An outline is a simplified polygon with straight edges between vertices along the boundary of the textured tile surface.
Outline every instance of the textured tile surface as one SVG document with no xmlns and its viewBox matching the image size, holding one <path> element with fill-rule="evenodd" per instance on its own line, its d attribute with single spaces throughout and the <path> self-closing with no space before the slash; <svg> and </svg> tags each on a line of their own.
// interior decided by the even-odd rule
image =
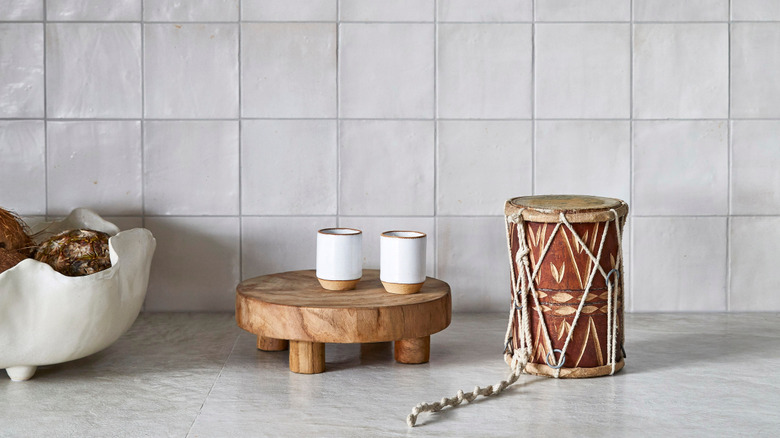
<svg viewBox="0 0 780 438">
<path fill-rule="evenodd" d="M 630 28 L 628 24 L 540 24 L 535 27 L 535 50 L 536 118 L 624 118 L 629 116 L 630 62 Z"/>
<path fill-rule="evenodd" d="M 684 1 L 668 0 L 635 0 L 633 5 L 634 21 L 727 21 L 729 18 L 729 0 L 688 0 Z M 740 0 L 735 0 L 731 2 L 735 4 Z"/>
<path fill-rule="evenodd" d="M 335 23 L 244 23 L 242 27 L 242 117 L 336 117 L 336 70 L 337 66 L 336 51 L 337 27 Z"/>
<path fill-rule="evenodd" d="M 114 24 L 68 23 L 67 24 L 46 24 L 46 60 L 47 116 L 58 118 L 140 118 L 141 112 L 141 24 Z"/>
<path fill-rule="evenodd" d="M 450 327 L 432 337 L 431 362 L 421 365 L 401 365 L 392 360 L 392 344 L 331 344 L 326 347 L 326 373 L 312 376 L 289 373 L 286 352 L 262 352 L 255 349 L 255 336 L 237 329 L 231 314 L 143 314 L 127 334 L 105 351 L 71 363 L 43 367 L 27 384 L 0 378 L 3 431 L 10 435 L 68 435 L 91 436 L 311 436 L 334 435 L 347 437 L 420 435 L 449 438 L 454 432 L 477 428 L 487 436 L 516 437 L 517 412 L 535 412 L 522 421 L 529 433 L 543 435 L 553 422 L 560 433 L 569 435 L 604 436 L 604 421 L 612 425 L 608 436 L 665 435 L 670 429 L 685 435 L 738 435 L 748 430 L 760 436 L 771 436 L 780 419 L 774 407 L 780 400 L 774 388 L 780 381 L 773 371 L 780 360 L 780 338 L 774 329 L 780 321 L 776 314 L 730 315 L 626 315 L 626 368 L 612 377 L 563 381 L 525 375 L 502 395 L 435 414 L 420 415 L 417 428 L 409 430 L 404 420 L 415 404 L 454 395 L 458 390 L 498 383 L 509 371 L 499 352 L 506 327 L 506 314 L 467 315 L 456 314 Z M 623 403 L 625 394 L 631 394 L 633 403 Z M 718 414 L 701 418 L 702 410 Z"/>
<path fill-rule="evenodd" d="M 435 0 L 340 0 L 339 11 L 341 21 L 388 21 L 396 22 L 411 21 L 417 22 L 424 21 L 433 21 L 434 17 Z"/>
<path fill-rule="evenodd" d="M 242 275 L 243 279 L 280 272 L 315 268 L 317 230 L 325 228 L 335 227 L 338 223 L 335 216 L 311 216 L 307 217 L 242 217 Z"/>
<path fill-rule="evenodd" d="M 146 217 L 145 227 L 149 229 L 157 240 L 157 247 L 150 275 L 149 287 L 145 303 L 145 311 L 232 311 L 235 307 L 235 289 L 240 277 L 240 228 L 239 219 L 235 217 Z"/>
<path fill-rule="evenodd" d="M 634 217 L 632 224 L 634 230 L 632 284 L 633 311 L 646 312 L 671 311 L 725 311 L 727 296 L 725 266 L 727 262 L 726 241 L 727 224 L 725 217 Z"/>
<path fill-rule="evenodd" d="M 727 123 L 723 121 L 656 121 L 650 122 L 634 122 L 634 139 L 633 164 L 634 189 L 633 210 L 635 214 L 648 215 L 720 215 L 728 213 L 728 148 Z"/>
<path fill-rule="evenodd" d="M 438 27 L 438 58 L 437 76 L 438 116 L 442 118 L 531 118 L 531 61 L 532 55 L 531 26 L 524 24 L 489 25 L 485 24 L 443 24 Z"/>
<path fill-rule="evenodd" d="M 365 24 L 347 23 L 340 26 L 340 38 L 339 57 L 340 69 L 339 102 L 340 116 L 349 118 L 433 118 L 434 62 L 434 41 L 431 37 L 434 31 L 434 24 Z"/>
<path fill-rule="evenodd" d="M 731 26 L 731 117 L 758 118 L 780 117 L 780 82 L 776 80 L 776 73 L 780 68 L 780 26 L 776 23 L 736 23 Z"/>
<path fill-rule="evenodd" d="M 44 113 L 44 43 L 43 26 L 39 24 L 0 23 L 0 117 L 42 117 Z"/>
<path fill-rule="evenodd" d="M 139 21 L 141 18 L 142 4 L 142 0 L 114 0 L 110 1 L 96 0 L 45 0 L 47 20 L 52 21 Z"/>
<path fill-rule="evenodd" d="M 735 217 L 731 219 L 730 240 L 731 250 L 730 259 L 730 310 L 737 311 L 780 311 L 780 297 L 773 290 L 780 281 L 780 274 L 777 268 L 774 255 L 780 236 L 780 217 Z"/>
<path fill-rule="evenodd" d="M 670 118 L 728 118 L 729 88 L 728 84 L 729 64 L 728 24 L 637 24 L 634 28 L 634 93 L 633 98 L 635 118 L 663 119 Z"/>
<path fill-rule="evenodd" d="M 142 171 L 141 124 L 137 121 L 84 121 L 80 122 L 49 122 L 47 126 L 48 202 L 49 214 L 66 215 L 75 207 L 89 207 L 101 214 L 112 215 L 136 215 L 142 213 Z"/>
<path fill-rule="evenodd" d="M 43 6 L 44 0 L 0 0 L 0 21 L 4 20 L 13 21 L 28 21 L 43 20 Z"/>
<path fill-rule="evenodd" d="M 0 207 L 14 211 L 19 214 L 25 215 L 46 214 L 45 197 L 46 183 L 45 168 L 45 129 L 43 121 L 0 121 L 0 148 L 3 158 L 0 162 Z"/>
<path fill-rule="evenodd" d="M 505 218 L 501 217 L 437 217 L 438 278 L 448 282 L 452 288 L 454 311 L 493 311 L 504 308 L 511 296 L 506 243 Z"/>
<path fill-rule="evenodd" d="M 538 121 L 536 125 L 535 182 L 536 193 L 544 194 L 553 193 L 574 193 L 613 197 L 624 200 L 631 205 L 630 194 L 630 147 L 631 143 L 629 122 L 615 121 Z"/>
<path fill-rule="evenodd" d="M 242 16 L 242 20 L 259 21 L 336 21 L 337 17 L 337 0 L 241 0 Z"/>
<path fill-rule="evenodd" d="M 238 116 L 238 24 L 148 24 L 144 26 L 145 38 L 145 91 L 145 116 L 153 118 L 230 118 Z"/>
<path fill-rule="evenodd" d="M 443 121 L 438 124 L 437 203 L 437 213 L 447 215 L 503 215 L 503 202 L 511 197 L 531 194 L 532 127 L 530 122 L 522 121 Z M 476 161 L 482 164 L 475 167 Z"/>
<path fill-rule="evenodd" d="M 630 18 L 630 2 L 619 0 L 536 0 L 536 19 L 539 21 L 628 21 Z"/>
<path fill-rule="evenodd" d="M 774 0 L 732 0 L 731 12 L 733 20 L 757 21 L 770 20 L 780 20 L 780 4 Z"/>
<path fill-rule="evenodd" d="M 158 122 L 146 122 L 144 130 L 144 161 L 145 213 L 157 215 L 229 215 L 239 213 L 239 123 L 235 121 L 172 122 L 162 121 Z"/>
<path fill-rule="evenodd" d="M 432 215 L 434 207 L 433 181 L 434 177 L 434 123 L 419 121 L 342 121 L 340 131 L 340 154 L 341 158 L 339 212 L 345 215 L 388 215 L 393 216 Z"/>
<path fill-rule="evenodd" d="M 780 214 L 780 174 L 777 170 L 780 166 L 780 154 L 777 147 L 780 136 L 780 121 L 733 121 L 731 135 L 732 143 L 732 171 L 731 176 L 732 214 Z"/>
<path fill-rule="evenodd" d="M 240 0 L 190 0 L 186 1 L 170 0 L 143 0 L 144 4 L 144 20 L 149 21 L 237 21 L 239 17 L 239 4 Z"/>
<path fill-rule="evenodd" d="M 489 2 L 485 2 L 480 0 L 437 0 L 438 13 L 438 20 L 445 22 L 474 22 L 533 21 L 533 0 L 494 0 Z"/>
<path fill-rule="evenodd" d="M 289 215 L 336 214 L 337 180 L 337 122 L 333 120 L 244 120 L 242 127 L 242 194 L 242 214 L 254 214 Z"/>
</svg>

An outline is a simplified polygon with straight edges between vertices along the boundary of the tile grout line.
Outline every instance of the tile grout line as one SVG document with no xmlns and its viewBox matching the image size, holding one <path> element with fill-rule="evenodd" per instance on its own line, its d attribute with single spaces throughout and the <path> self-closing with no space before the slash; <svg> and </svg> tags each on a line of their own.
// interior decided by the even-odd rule
<svg viewBox="0 0 780 438">
<path fill-rule="evenodd" d="M 239 276 L 239 282 L 243 281 L 243 261 L 244 256 L 243 247 L 243 230 L 244 226 L 243 215 L 243 182 L 242 178 L 243 174 L 243 119 L 242 94 L 243 72 L 242 47 L 242 41 L 243 25 L 241 21 L 243 10 L 242 5 L 244 1 L 238 1 L 238 12 L 237 34 L 238 42 L 237 52 L 238 82 L 238 167 L 238 217 L 239 221 L 238 234 L 238 256 L 239 264 L 238 268 Z"/>
<path fill-rule="evenodd" d="M 44 116 L 43 120 L 44 126 L 44 208 L 44 217 L 49 221 L 49 185 L 48 152 L 49 141 L 48 130 L 48 92 L 47 69 L 48 65 L 47 58 L 47 2 L 43 0 L 43 20 L 41 24 L 43 29 L 43 92 Z"/>
<path fill-rule="evenodd" d="M 341 126 L 340 89 L 341 73 L 340 69 L 341 57 L 341 33 L 340 0 L 336 0 L 336 73 L 335 77 L 336 105 L 336 160 L 336 191 L 335 195 L 336 207 L 335 211 L 336 215 L 336 226 L 341 227 L 341 213 L 340 209 L 341 195 Z"/>
<path fill-rule="evenodd" d="M 141 48 L 140 58 L 141 70 L 141 104 L 140 112 L 141 137 L 140 139 L 141 147 L 141 222 L 142 228 L 146 228 L 146 188 L 145 159 L 146 161 L 145 144 L 146 127 L 145 118 L 145 76 L 146 72 L 145 63 L 145 54 L 146 50 L 145 43 L 145 26 L 143 21 L 144 17 L 144 1 L 141 1 L 141 19 L 140 26 Z M 146 305 L 147 293 L 142 304 L 142 311 L 146 311 Z"/>
<path fill-rule="evenodd" d="M 536 56 L 536 30 L 535 26 L 536 20 L 536 0 L 531 2 L 531 63 L 531 157 L 530 161 L 531 185 L 531 195 L 536 194 L 536 158 L 537 154 L 536 135 L 536 112 L 535 108 L 536 102 L 536 64 L 535 60 Z"/>
<path fill-rule="evenodd" d="M 434 105 L 434 148 L 433 153 L 434 157 L 433 194 L 433 215 L 434 219 L 433 224 L 434 229 L 433 248 L 433 276 L 438 279 L 438 218 L 438 197 L 439 185 L 438 181 L 439 175 L 439 134 L 438 130 L 439 124 L 439 103 L 438 96 L 439 92 L 438 87 L 439 42 L 438 35 L 439 26 L 438 19 L 438 2 L 433 1 L 434 27 L 433 33 L 434 41 L 434 64 L 433 75 L 434 87 L 433 91 Z"/>
<path fill-rule="evenodd" d="M 732 143 L 731 100 L 732 89 L 731 86 L 731 65 L 732 49 L 731 45 L 732 31 L 732 26 L 730 21 L 728 27 L 728 85 L 727 102 L 728 100 L 727 114 L 728 118 L 727 125 L 727 206 L 726 231 L 726 267 L 725 265 L 726 282 L 725 286 L 726 290 L 726 312 L 731 311 L 731 221 L 731 215 L 733 212 L 732 201 L 733 203 L 732 191 L 733 141 Z M 732 6 L 733 0 L 729 0 L 729 21 L 732 17 Z"/>
<path fill-rule="evenodd" d="M 230 359 L 234 352 L 241 334 L 242 333 L 237 333 L 234 342 L 231 348 L 230 352 L 223 363 L 221 368 L 210 388 L 197 412 L 185 436 L 187 437 L 191 436 L 192 430 L 197 420 L 201 414 L 204 407 L 210 395 L 223 373 Z"/>
<path fill-rule="evenodd" d="M 219 24 L 255 23 L 262 24 L 305 24 L 312 23 L 323 24 L 339 22 L 347 24 L 364 24 L 368 25 L 385 24 L 434 24 L 434 21 L 417 21 L 411 20 L 377 21 L 335 20 L 227 20 L 202 21 L 174 20 L 170 21 L 142 20 L 47 20 L 47 22 L 55 24 L 137 24 L 141 22 L 151 24 L 180 24 L 185 25 L 194 24 L 198 25 Z M 544 21 L 540 20 L 492 21 L 441 21 L 444 24 L 479 25 L 485 24 L 496 25 L 531 24 L 535 23 L 544 25 L 549 24 L 591 24 L 595 25 L 608 24 L 627 24 L 631 23 L 642 24 L 710 24 L 745 23 L 758 24 L 764 23 L 773 24 L 779 24 L 780 20 L 683 20 L 677 21 L 665 20 L 616 20 L 596 21 L 592 20 L 576 21 Z M 40 22 L 40 20 L 0 20 L 3 24 L 27 24 Z"/>
<path fill-rule="evenodd" d="M 633 123 L 634 115 L 633 107 L 634 97 L 634 80 L 633 76 L 634 62 L 634 0 L 631 0 L 629 5 L 630 9 L 630 26 L 629 30 L 630 34 L 630 45 L 629 50 L 630 56 L 629 75 L 630 73 L 629 96 L 629 196 L 629 203 L 633 206 L 634 196 L 634 121 Z M 634 312 L 634 275 L 630 275 L 629 290 L 628 297 L 630 300 L 629 312 Z M 629 255 L 632 263 L 634 259 L 634 229 L 637 227 L 630 227 L 629 240 Z"/>
</svg>

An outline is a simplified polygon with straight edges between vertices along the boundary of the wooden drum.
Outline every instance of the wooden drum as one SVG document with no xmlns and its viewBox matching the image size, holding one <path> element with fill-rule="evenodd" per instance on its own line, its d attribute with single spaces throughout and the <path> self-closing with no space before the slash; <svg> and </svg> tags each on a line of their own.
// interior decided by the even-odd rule
<svg viewBox="0 0 780 438">
<path fill-rule="evenodd" d="M 613 374 L 624 366 L 624 349 L 623 312 L 624 298 L 621 238 L 629 206 L 621 200 L 601 197 L 566 195 L 516 197 L 505 203 L 513 293 L 506 347 L 506 359 L 523 361 L 527 373 L 564 378 L 580 378 Z"/>
</svg>

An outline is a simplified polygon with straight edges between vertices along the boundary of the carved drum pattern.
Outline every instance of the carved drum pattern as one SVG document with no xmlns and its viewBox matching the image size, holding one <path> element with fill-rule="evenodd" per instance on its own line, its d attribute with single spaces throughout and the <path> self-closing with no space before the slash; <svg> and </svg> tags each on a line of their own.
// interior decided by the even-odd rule
<svg viewBox="0 0 780 438">
<path fill-rule="evenodd" d="M 623 290 L 622 259 L 619 255 L 618 232 L 614 218 L 618 217 L 622 229 L 628 209 L 624 202 L 616 199 L 579 196 L 536 196 L 517 198 L 507 201 L 505 211 L 508 218 L 513 214 L 521 214 L 522 220 L 517 223 L 508 220 L 508 235 L 514 277 L 523 273 L 517 254 L 522 251 L 518 236 L 525 235 L 530 269 L 539 267 L 533 283 L 538 299 L 538 307 L 530 289 L 527 293 L 528 312 L 518 310 L 512 332 L 512 349 L 520 348 L 521 318 L 529 317 L 531 355 L 526 370 L 531 373 L 564 377 L 588 377 L 612 373 L 609 352 L 609 323 L 616 324 L 615 361 L 617 370 L 623 366 Z M 563 223 L 552 238 L 562 212 L 577 236 Z M 607 282 L 602 272 L 607 273 L 613 289 L 611 309 Z M 593 272 L 597 267 L 587 250 L 598 258 L 602 271 Z M 571 332 L 571 337 L 561 365 L 560 354 Z M 546 326 L 553 352 L 551 352 L 543 332 Z M 525 227 L 525 233 L 518 232 L 519 225 Z M 576 311 L 583 304 L 578 318 Z M 548 243 L 547 253 L 542 256 Z M 592 275 L 592 284 L 587 287 Z M 557 374 L 554 368 L 561 368 Z"/>
</svg>

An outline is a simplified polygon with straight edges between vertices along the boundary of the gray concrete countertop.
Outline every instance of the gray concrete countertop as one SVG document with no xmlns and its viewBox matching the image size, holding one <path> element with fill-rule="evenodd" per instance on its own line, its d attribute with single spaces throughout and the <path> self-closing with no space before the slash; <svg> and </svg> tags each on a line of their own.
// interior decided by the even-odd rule
<svg viewBox="0 0 780 438">
<path fill-rule="evenodd" d="M 635 314 L 626 316 L 626 368 L 614 376 L 583 380 L 559 380 L 525 375 L 502 395 L 434 414 L 422 414 L 415 429 L 408 428 L 404 419 L 414 405 L 501 381 L 509 371 L 501 356 L 506 314 L 455 314 L 451 327 L 432 337 L 431 362 L 421 365 L 404 365 L 393 362 L 391 344 L 327 345 L 325 374 L 300 375 L 289 372 L 286 352 L 267 353 L 255 350 L 255 337 L 237 328 L 231 314 L 142 314 L 128 333 L 104 352 L 73 362 L 40 368 L 32 381 L 16 382 L 0 376 L 0 436 L 132 436 L 216 437 L 275 436 L 513 436 L 779 436 L 780 427 L 780 314 Z"/>
</svg>

